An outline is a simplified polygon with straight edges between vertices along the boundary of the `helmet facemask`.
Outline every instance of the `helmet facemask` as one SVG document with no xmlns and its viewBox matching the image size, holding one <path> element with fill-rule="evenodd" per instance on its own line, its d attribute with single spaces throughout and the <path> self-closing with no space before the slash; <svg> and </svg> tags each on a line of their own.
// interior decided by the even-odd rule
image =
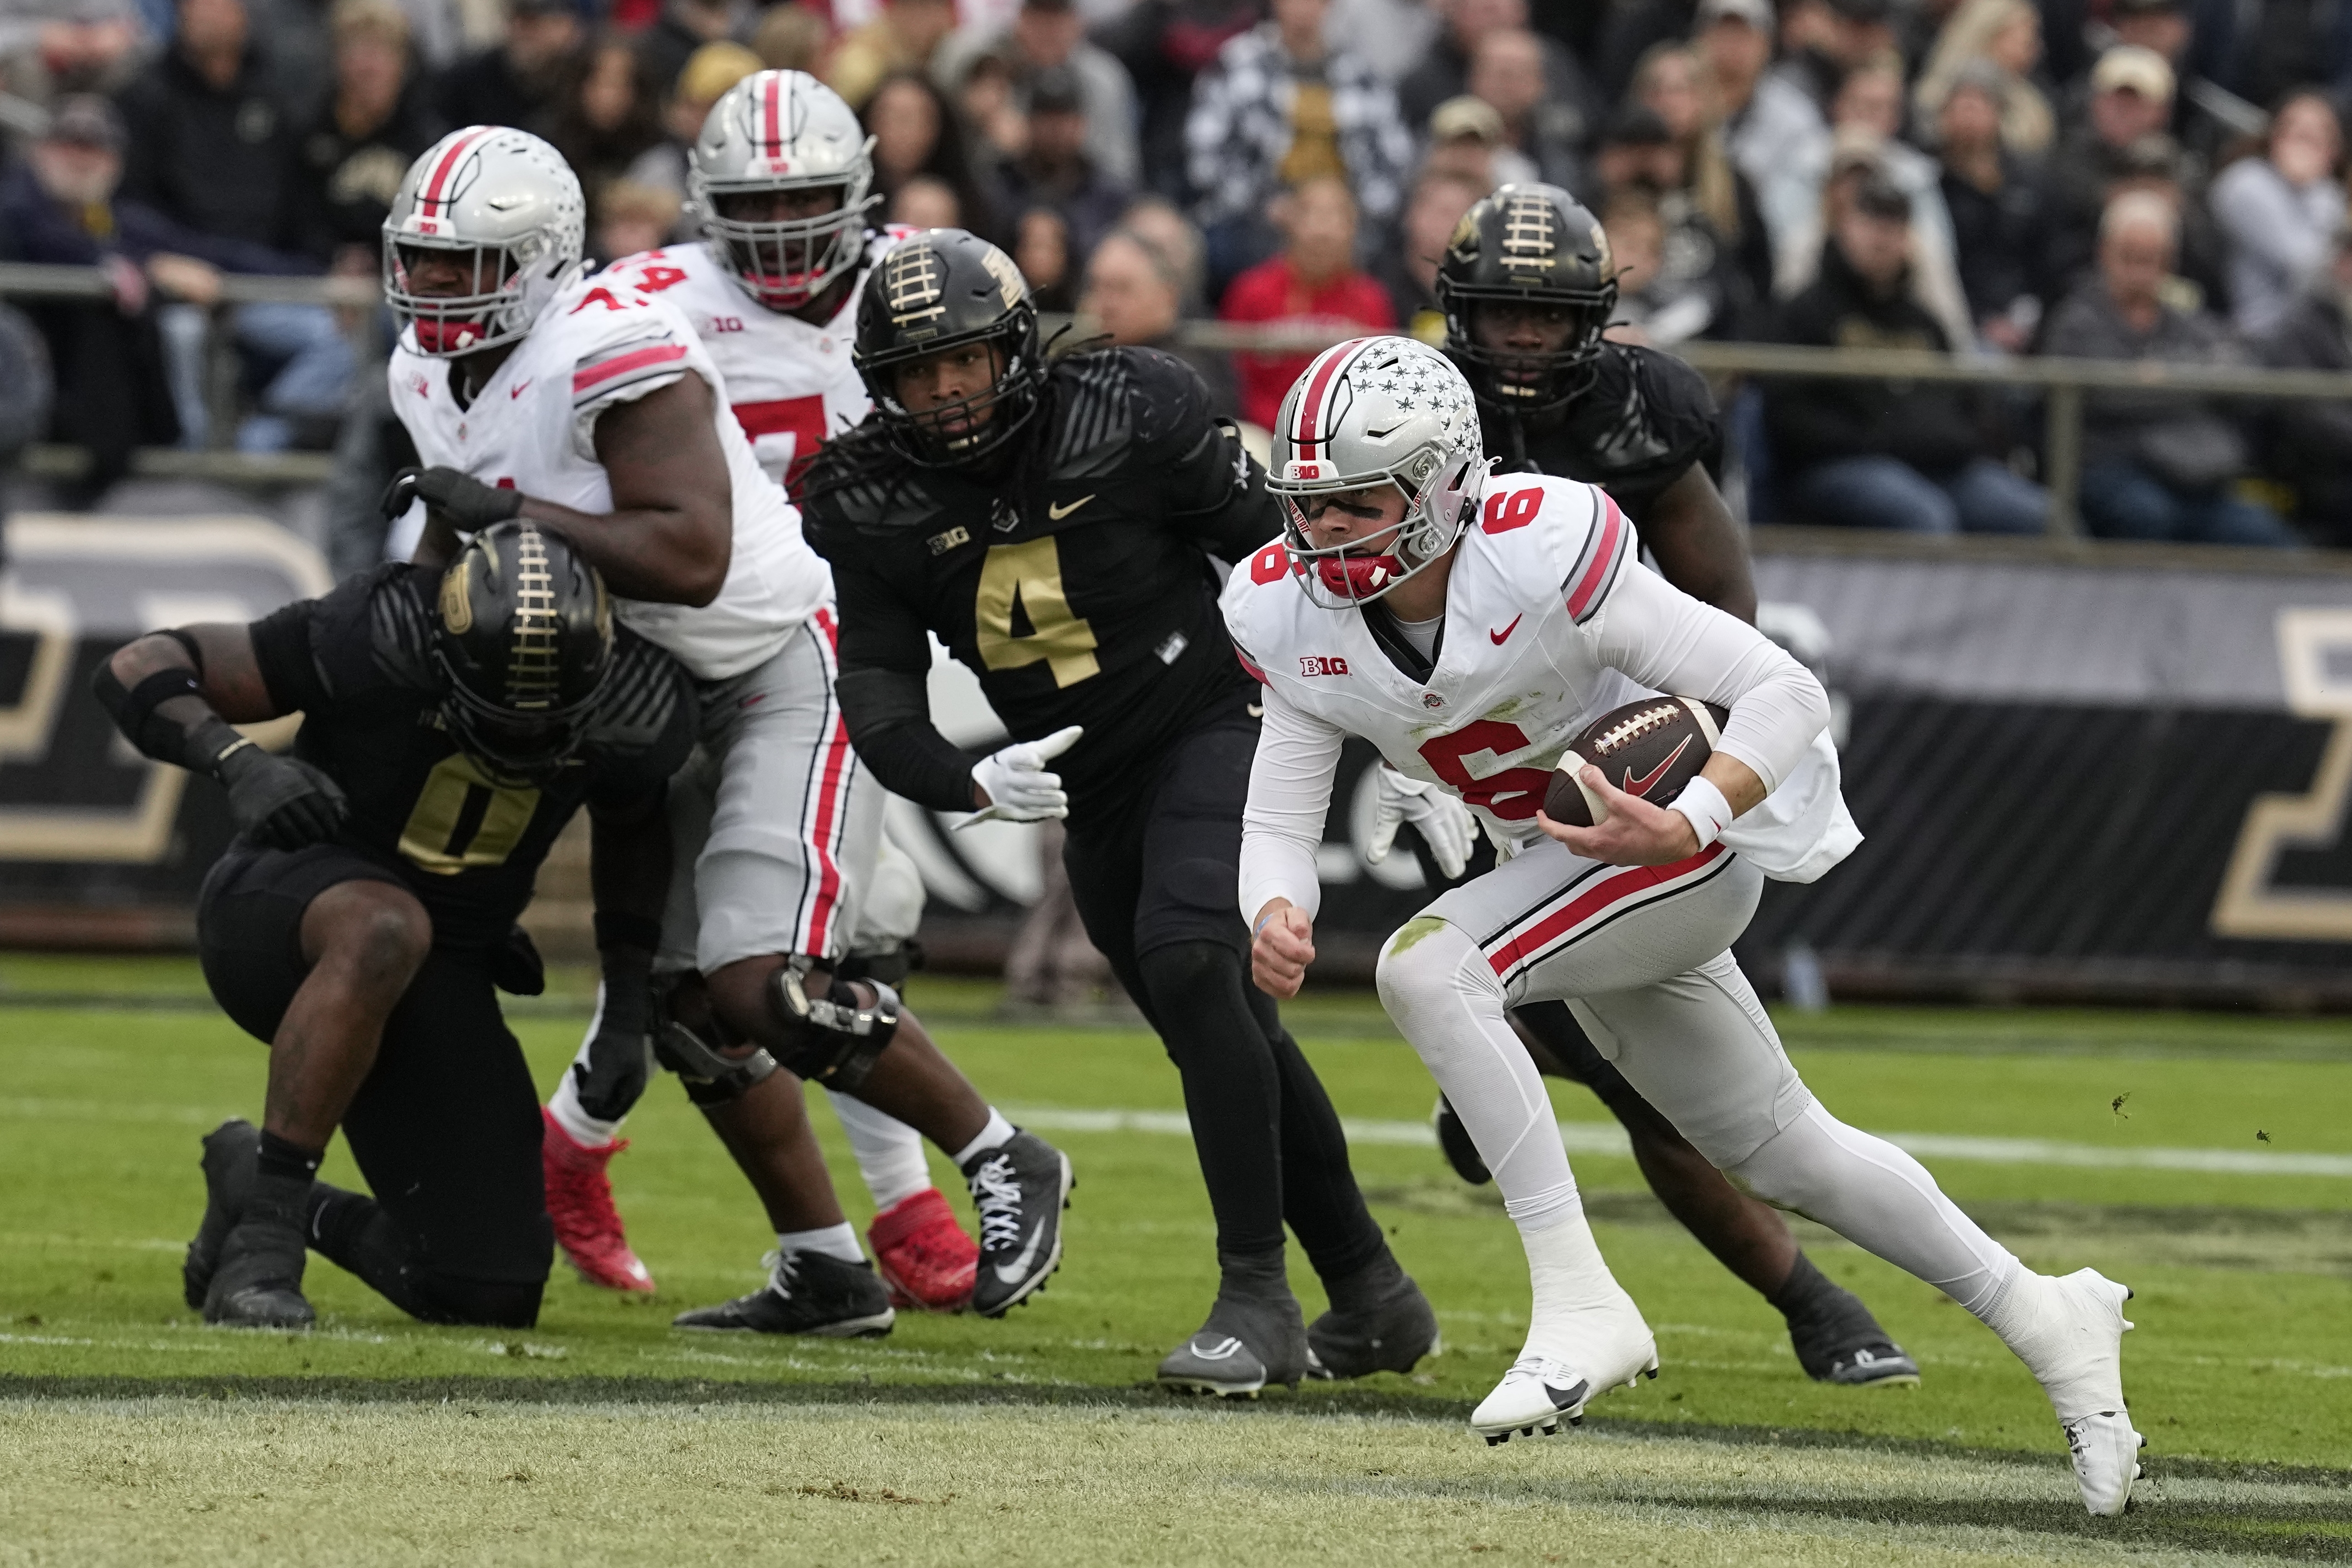
<svg viewBox="0 0 2352 1568">
<path fill-rule="evenodd" d="M 772 310 L 791 311 L 805 307 L 839 278 L 856 272 L 864 256 L 866 215 L 882 199 L 864 193 L 864 182 L 838 174 L 815 180 L 736 183 L 721 188 L 712 187 L 696 175 L 694 200 L 704 230 L 722 263 L 757 303 Z M 832 190 L 837 198 L 835 209 L 799 219 L 730 216 L 726 209 L 742 198 L 770 196 L 782 192 Z"/>
<path fill-rule="evenodd" d="M 588 695 L 562 707 L 507 706 L 471 688 L 445 652 L 436 649 L 436 658 L 449 682 L 438 712 L 444 727 L 491 782 L 510 787 L 543 787 L 551 782 L 578 752 L 602 694 L 602 683 Z"/>
<path fill-rule="evenodd" d="M 985 333 L 936 347 L 928 345 L 877 359 L 861 366 L 869 390 L 902 455 L 921 467 L 961 467 L 982 460 L 1006 444 L 1036 411 L 1042 370 L 1033 315 L 1024 304 L 1011 320 Z M 979 392 L 916 413 L 902 401 L 899 382 L 903 370 L 956 348 L 975 344 L 992 352 L 996 360 L 989 384 Z"/>
<path fill-rule="evenodd" d="M 1470 456 L 1424 448 L 1394 470 L 1330 481 L 1267 481 L 1282 501 L 1286 543 L 1294 559 L 1294 576 L 1310 601 L 1324 609 L 1348 609 L 1376 601 L 1429 567 L 1454 546 L 1475 506 L 1476 464 Z M 1313 546 L 1307 530 L 1324 508 L 1315 502 L 1386 486 L 1406 501 L 1402 519 L 1364 537 L 1325 547 Z"/>
<path fill-rule="evenodd" d="M 411 329 L 418 353 L 432 357 L 457 357 L 524 335 L 530 327 L 524 286 L 532 265 L 544 257 L 550 248 L 544 235 L 532 235 L 509 245 L 444 244 L 414 235 L 385 235 L 383 296 L 397 322 Z M 460 258 L 460 270 L 470 275 L 463 292 L 452 295 L 420 293 L 414 287 L 413 275 L 436 255 Z"/>
<path fill-rule="evenodd" d="M 1588 390 L 1598 371 L 1603 333 L 1615 311 L 1618 289 L 1613 278 L 1601 289 L 1570 297 L 1475 293 L 1453 289 L 1444 302 L 1449 331 L 1449 348 L 1480 372 L 1473 386 L 1481 402 L 1520 415 L 1543 414 L 1567 404 Z M 1489 345 L 1480 335 L 1481 319 L 1495 311 L 1548 312 L 1566 318 L 1537 328 L 1535 333 L 1549 339 L 1564 324 L 1564 340 L 1559 349 Z"/>
</svg>

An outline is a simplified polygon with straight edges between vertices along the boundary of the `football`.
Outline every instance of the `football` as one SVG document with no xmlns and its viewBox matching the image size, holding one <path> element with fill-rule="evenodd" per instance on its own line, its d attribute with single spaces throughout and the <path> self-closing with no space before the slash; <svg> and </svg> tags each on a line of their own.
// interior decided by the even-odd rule
<svg viewBox="0 0 2352 1568">
<path fill-rule="evenodd" d="M 1600 717 L 1581 732 L 1561 758 L 1548 789 L 1543 811 L 1557 822 L 1580 827 L 1595 826 L 1608 818 L 1605 803 L 1587 789 L 1580 777 L 1582 768 L 1595 765 L 1619 789 L 1664 807 L 1702 769 L 1729 715 L 1727 708 L 1692 697 L 1660 696 L 1625 705 Z"/>
</svg>

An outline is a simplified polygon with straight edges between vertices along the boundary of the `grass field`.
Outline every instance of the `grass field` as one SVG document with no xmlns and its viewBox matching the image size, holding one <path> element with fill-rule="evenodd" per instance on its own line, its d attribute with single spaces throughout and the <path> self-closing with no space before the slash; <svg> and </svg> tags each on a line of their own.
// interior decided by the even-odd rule
<svg viewBox="0 0 2352 1568">
<path fill-rule="evenodd" d="M 767 1241 L 751 1195 L 673 1086 L 656 1085 L 614 1172 L 624 1213 L 663 1291 L 654 1302 L 619 1301 L 559 1275 L 530 1334 L 419 1328 L 317 1259 L 308 1280 L 322 1326 L 306 1336 L 208 1331 L 178 1301 L 178 1255 L 202 1206 L 196 1137 L 222 1116 L 257 1111 L 263 1052 L 205 1005 L 188 965 L 0 958 L 0 1562 L 635 1561 L 742 1555 L 789 1562 L 1288 1562 L 1314 1555 L 1423 1560 L 1891 1563 L 2034 1559 L 2352 1557 L 2352 1023 L 2200 1016 L 1843 1009 L 1782 1022 L 1807 1080 L 1848 1121 L 1910 1140 L 1954 1197 L 2041 1270 L 2095 1265 L 2137 1288 L 2126 1382 L 2151 1445 L 2142 1507 L 2120 1522 L 2082 1518 L 2047 1404 L 1998 1342 L 1934 1291 L 1801 1222 L 1820 1266 L 1863 1293 L 1926 1371 L 1920 1389 L 1855 1396 L 1806 1384 L 1770 1312 L 1666 1219 L 1622 1154 L 1574 1155 L 1602 1247 L 1658 1330 L 1664 1375 L 1599 1402 L 1583 1434 L 1487 1451 L 1460 1424 L 1516 1350 L 1528 1310 L 1523 1263 L 1496 1197 L 1457 1183 L 1417 1136 L 1433 1089 L 1368 998 L 1310 996 L 1290 1016 L 1356 1136 L 1356 1166 L 1398 1252 L 1439 1307 L 1448 1350 L 1417 1373 L 1210 1409 L 1149 1390 L 1154 1361 L 1198 1322 L 1213 1286 L 1210 1221 L 1165 1058 L 1139 1029 L 1006 1025 L 985 987 L 918 977 L 909 998 L 983 1090 L 1068 1149 L 1080 1177 L 1064 1269 L 1041 1299 L 1001 1322 L 908 1316 L 880 1343 L 747 1342 L 672 1334 L 669 1314 L 751 1287 Z M 577 1041 L 583 979 L 566 976 L 514 1020 L 544 1085 Z M 1556 1089 L 1572 1150 L 1609 1148 L 1605 1113 L 1580 1089 Z M 867 1209 L 827 1113 L 817 1113 L 845 1200 L 862 1225 Z M 356 1181 L 338 1149 L 325 1174 Z"/>
</svg>

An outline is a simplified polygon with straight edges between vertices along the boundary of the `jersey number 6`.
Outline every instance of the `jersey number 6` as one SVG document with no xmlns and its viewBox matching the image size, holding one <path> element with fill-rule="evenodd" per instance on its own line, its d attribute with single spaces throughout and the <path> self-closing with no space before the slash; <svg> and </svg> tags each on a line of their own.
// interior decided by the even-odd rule
<svg viewBox="0 0 2352 1568">
<path fill-rule="evenodd" d="M 1516 725 L 1484 718 L 1452 733 L 1435 737 L 1421 746 L 1420 754 L 1441 780 L 1457 789 L 1467 805 L 1484 808 L 1504 821 L 1530 821 L 1539 810 L 1551 777 L 1550 770 L 1528 768 L 1509 768 L 1482 779 L 1473 778 L 1465 759 L 1483 752 L 1498 758 L 1526 749 L 1531 743 Z"/>
</svg>

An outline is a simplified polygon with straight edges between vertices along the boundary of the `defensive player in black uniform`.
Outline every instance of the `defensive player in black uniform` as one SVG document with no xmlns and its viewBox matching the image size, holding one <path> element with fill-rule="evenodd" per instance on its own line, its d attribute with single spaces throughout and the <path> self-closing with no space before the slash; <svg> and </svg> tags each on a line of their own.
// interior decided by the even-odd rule
<svg viewBox="0 0 2352 1568">
<path fill-rule="evenodd" d="M 929 808 L 1030 821 L 1067 815 L 1066 862 L 1084 926 L 1165 1043 L 1178 1068 L 1217 1226 L 1222 1286 L 1205 1324 L 1159 1367 L 1167 1385 L 1234 1395 L 1302 1377 L 1407 1369 L 1436 1344 L 1434 1313 L 1392 1258 L 1353 1180 L 1339 1121 L 1312 1070 L 1247 972 L 1247 934 L 1234 907 L 1242 810 L 1258 730 L 1254 685 L 1234 664 L 1217 609 L 1212 558 L 1243 560 L 1277 528 L 1261 471 L 1210 414 L 1198 376 L 1172 357 L 1137 348 L 1079 354 L 1046 367 L 1023 277 L 1006 255 L 967 233 L 942 229 L 907 239 L 873 270 L 860 299 L 856 354 L 877 407 L 860 429 L 828 444 L 807 482 L 808 537 L 834 568 L 842 619 L 838 693 L 858 752 L 887 787 Z M 926 698 L 929 632 L 974 673 L 1015 743 L 975 764 L 932 726 Z M 1324 1283 L 1333 1308 L 1307 1328 L 1283 1268 L 1286 1219 Z"/>
<path fill-rule="evenodd" d="M 1435 287 L 1448 324 L 1447 350 L 1478 396 L 1485 446 L 1504 470 L 1556 474 L 1603 486 L 1625 511 L 1663 575 L 1686 592 L 1752 622 L 1758 606 L 1745 542 L 1709 472 L 1720 456 L 1720 425 L 1705 380 L 1678 358 L 1603 339 L 1616 303 L 1615 267 L 1599 220 L 1564 190 L 1541 183 L 1502 186 L 1463 216 L 1442 259 Z M 1543 1003 L 1514 1010 L 1513 1022 L 1541 1071 L 1586 1084 L 1625 1125 L 1637 1162 L 1658 1197 L 1725 1265 L 1784 1313 L 1800 1363 L 1813 1379 L 1858 1385 L 1917 1382 L 1918 1370 L 1856 1296 L 1828 1281 L 1801 1251 L 1776 1210 L 1739 1193 L 1591 1045 L 1564 1003 Z M 1456 1171 L 1476 1184 L 1489 1178 L 1466 1133 L 1441 1099 L 1440 1140 Z"/>
<path fill-rule="evenodd" d="M 198 930 L 206 981 L 229 1017 L 271 1046 L 264 1125 L 231 1120 L 204 1140 L 208 1207 L 184 1262 L 186 1299 L 215 1324 L 300 1328 L 314 1315 L 300 1290 L 308 1245 L 357 1275 L 399 1307 L 425 1321 L 526 1327 L 536 1320 L 553 1245 L 542 1192 L 538 1093 L 492 990 L 538 991 L 539 963 L 515 925 L 550 843 L 583 802 L 595 821 L 594 889 L 598 931 L 648 927 L 659 919 L 669 857 L 664 786 L 692 747 L 694 697 L 670 657 L 613 623 L 603 581 L 559 538 L 524 521 L 478 533 L 446 570 L 390 565 L 247 625 L 211 624 L 152 633 L 119 650 L 96 675 L 97 695 L 142 754 L 217 778 L 242 831 L 203 885 Z M 319 1160 L 339 1125 L 377 1198 L 315 1181 Z M 271 756 L 229 727 L 299 712 L 305 716 L 292 757 Z"/>
</svg>

